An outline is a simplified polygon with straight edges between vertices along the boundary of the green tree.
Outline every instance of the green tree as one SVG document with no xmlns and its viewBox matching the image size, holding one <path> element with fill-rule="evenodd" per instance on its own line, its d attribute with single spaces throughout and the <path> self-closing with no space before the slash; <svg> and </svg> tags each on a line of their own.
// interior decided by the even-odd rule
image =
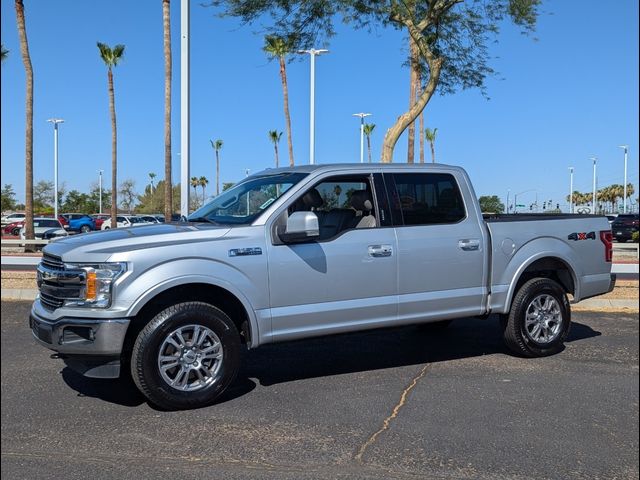
<svg viewBox="0 0 640 480">
<path fill-rule="evenodd" d="M 504 213 L 505 208 L 504 204 L 500 201 L 499 197 L 495 195 L 490 196 L 483 196 L 479 197 L 479 202 L 481 209 L 482 213 L 497 213 L 499 214 Z"/>
<path fill-rule="evenodd" d="M 118 191 L 117 180 L 117 131 L 115 105 L 115 97 L 112 67 L 116 67 L 124 55 L 125 45 L 119 44 L 112 48 L 105 44 L 97 42 L 97 46 L 99 50 L 100 56 L 107 67 L 108 80 L 109 107 L 111 120 L 112 138 L 112 185 L 111 190 L 112 194 L 111 211 L 111 225 L 117 225 L 117 195 Z"/>
<path fill-rule="evenodd" d="M 118 193 L 122 198 L 120 201 L 122 208 L 126 210 L 129 214 L 133 214 L 133 209 L 136 203 L 138 196 L 135 191 L 135 181 L 132 179 L 126 179 L 120 184 L 120 188 Z"/>
<path fill-rule="evenodd" d="M 266 28 L 268 33 L 291 40 L 293 51 L 322 44 L 335 33 L 334 24 L 341 21 L 359 28 L 374 30 L 389 27 L 405 32 L 415 43 L 418 49 L 419 66 L 423 72 L 424 84 L 420 95 L 407 112 L 399 116 L 394 124 L 386 132 L 382 148 L 381 162 L 392 162 L 394 148 L 399 137 L 427 105 L 436 90 L 444 94 L 467 88 L 479 88 L 484 92 L 486 78 L 495 73 L 490 64 L 489 45 L 496 40 L 501 26 L 509 19 L 526 34 L 535 29 L 540 0 L 437 0 L 429 1 L 407 0 L 281 0 L 274 2 L 251 0 L 210 0 L 210 5 L 221 7 L 221 15 L 234 16 L 248 23 L 272 21 Z"/>
<path fill-rule="evenodd" d="M 198 180 L 198 185 L 202 188 L 203 192 L 202 202 L 204 206 L 205 200 L 205 191 L 206 187 L 209 182 L 209 181 L 205 176 L 201 176 Z"/>
<path fill-rule="evenodd" d="M 164 196 L 165 180 L 160 180 L 153 190 L 148 184 L 146 187 L 143 194 L 138 196 L 137 201 L 136 211 L 142 213 L 154 214 L 159 213 L 159 205 L 163 205 L 165 194 Z M 172 207 L 172 211 L 179 211 L 180 193 L 180 189 L 179 185 L 177 185 L 172 188 L 172 199 L 173 203 Z"/>
<path fill-rule="evenodd" d="M 91 202 L 91 198 L 89 194 L 83 193 L 76 190 L 70 190 L 67 194 L 65 199 L 61 206 L 63 212 L 76 212 L 91 213 L 95 211 L 90 204 Z"/>
<path fill-rule="evenodd" d="M 368 157 L 368 162 L 370 163 L 372 162 L 371 151 L 371 135 L 376 125 L 374 124 L 365 124 L 363 128 L 363 131 L 367 139 Z"/>
<path fill-rule="evenodd" d="M 165 147 L 164 151 L 165 155 L 165 180 L 168 185 L 172 185 L 172 175 L 171 152 L 172 148 L 171 141 L 171 90 L 172 68 L 171 34 L 170 21 L 170 0 L 162 0 L 163 22 L 164 69 L 165 76 L 164 81 L 165 90 L 164 91 L 164 139 Z M 172 207 L 172 188 L 165 189 L 164 208 L 164 212 L 165 218 L 170 219 L 173 212 Z"/>
<path fill-rule="evenodd" d="M 431 128 L 426 128 L 424 132 L 425 137 L 428 142 L 429 142 L 431 151 L 432 159 L 432 163 L 435 163 L 435 146 L 434 146 L 438 129 L 436 128 L 433 130 L 429 129 Z"/>
<path fill-rule="evenodd" d="M 34 214 L 33 195 L 33 91 L 34 77 L 27 36 L 26 27 L 24 5 L 22 0 L 15 0 L 15 5 L 17 24 L 20 42 L 21 54 L 25 71 L 25 80 L 26 84 L 25 95 L 25 114 L 26 118 L 25 125 L 25 224 L 25 239 L 34 239 L 33 214 Z"/>
<path fill-rule="evenodd" d="M 217 141 L 210 140 L 211 145 L 215 152 L 216 162 L 216 196 L 220 195 L 220 176 L 219 174 L 220 170 L 220 166 L 219 153 L 223 146 L 223 142 L 221 139 L 215 140 Z"/>
<path fill-rule="evenodd" d="M 224 182 L 222 186 L 223 187 L 223 191 L 225 191 L 231 188 L 235 185 L 235 182 Z"/>
<path fill-rule="evenodd" d="M 285 121 L 287 136 L 289 159 L 289 165 L 294 166 L 291 123 L 290 116 L 288 94 L 288 88 L 286 70 L 286 56 L 293 52 L 294 40 L 276 35 L 266 35 L 264 50 L 272 59 L 276 58 L 279 60 L 280 74 L 283 92 L 283 98 Z"/>
<path fill-rule="evenodd" d="M 16 201 L 16 195 L 11 184 L 5 184 L 0 192 L 0 211 L 3 212 L 12 211 L 16 209 L 17 202 Z"/>
<path fill-rule="evenodd" d="M 268 134 L 269 138 L 274 145 L 275 157 L 275 167 L 278 168 L 279 166 L 279 161 L 278 144 L 281 138 L 282 134 L 282 132 L 278 132 L 277 130 L 269 130 Z"/>
<path fill-rule="evenodd" d="M 33 204 L 34 212 L 39 213 L 43 213 L 51 209 L 54 202 L 54 185 L 52 181 L 41 180 L 36 183 L 33 188 Z"/>
</svg>

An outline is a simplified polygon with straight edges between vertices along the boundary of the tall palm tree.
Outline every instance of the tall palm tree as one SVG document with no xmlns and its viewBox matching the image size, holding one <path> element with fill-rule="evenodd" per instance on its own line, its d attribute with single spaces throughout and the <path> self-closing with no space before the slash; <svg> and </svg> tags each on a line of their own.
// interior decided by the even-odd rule
<svg viewBox="0 0 640 480">
<path fill-rule="evenodd" d="M 419 56 L 418 47 L 413 38 L 409 34 L 409 47 L 410 55 L 409 59 L 410 79 L 410 92 L 409 109 L 411 109 L 417 100 L 416 95 L 418 88 L 418 74 Z M 415 155 L 415 121 L 409 124 L 408 129 L 408 140 L 407 163 L 413 164 Z"/>
<path fill-rule="evenodd" d="M 170 20 L 170 0 L 162 0 L 163 22 L 164 67 L 165 77 L 164 106 L 164 126 L 165 162 L 165 184 L 170 188 L 165 188 L 164 193 L 164 212 L 165 218 L 171 218 L 173 213 L 172 190 L 171 139 L 171 87 L 172 65 L 171 37 Z"/>
<path fill-rule="evenodd" d="M 7 49 L 5 49 L 4 45 L 0 45 L 0 55 L 1 61 L 5 61 L 8 56 L 9 52 Z"/>
<path fill-rule="evenodd" d="M 200 178 L 199 176 L 198 182 L 199 186 L 203 189 L 203 204 L 204 206 L 205 198 L 205 191 L 206 187 L 209 182 L 209 181 L 205 176 L 201 176 Z"/>
<path fill-rule="evenodd" d="M 370 138 L 372 133 L 375 128 L 376 124 L 365 124 L 363 128 L 363 131 L 367 139 L 368 157 L 368 162 L 371 163 L 371 140 Z"/>
<path fill-rule="evenodd" d="M 435 128 L 434 130 L 429 129 L 431 128 L 426 128 L 424 132 L 426 140 L 430 143 L 430 147 L 432 156 L 432 163 L 435 163 L 435 149 L 434 144 L 436 139 L 437 131 L 439 129 Z"/>
<path fill-rule="evenodd" d="M 108 82 L 109 104 L 111 120 L 112 134 L 112 173 L 111 204 L 111 226 L 117 225 L 117 193 L 118 189 L 117 180 L 117 134 L 113 75 L 112 68 L 116 66 L 123 57 L 125 45 L 119 44 L 112 48 L 105 44 L 97 42 L 97 46 L 99 50 L 100 56 L 107 67 L 108 71 Z"/>
<path fill-rule="evenodd" d="M 291 124 L 289 108 L 288 89 L 286 70 L 286 56 L 292 52 L 293 46 L 292 42 L 282 37 L 274 35 L 267 35 L 265 38 L 265 45 L 263 49 L 271 58 L 278 58 L 279 62 L 281 80 L 283 92 L 283 101 L 288 144 L 289 162 L 290 167 L 294 166 L 294 161 Z"/>
<path fill-rule="evenodd" d="M 274 146 L 275 154 L 275 165 L 277 169 L 279 166 L 279 161 L 278 144 L 281 138 L 283 132 L 279 132 L 276 130 L 270 130 L 268 133 L 269 139 L 273 142 Z"/>
<path fill-rule="evenodd" d="M 33 70 L 29 51 L 25 21 L 24 6 L 22 0 L 15 0 L 15 6 L 17 22 L 17 26 L 20 40 L 21 53 L 25 70 L 26 88 L 26 96 L 25 149 L 25 235 L 26 239 L 34 239 L 33 216 Z"/>
<path fill-rule="evenodd" d="M 191 187 L 193 187 L 194 191 L 194 201 L 196 202 L 195 204 L 197 205 L 197 187 L 200 185 L 199 178 L 194 176 L 195 177 L 191 177 L 190 182 Z"/>
<path fill-rule="evenodd" d="M 223 142 L 221 139 L 215 140 L 217 141 L 210 140 L 211 145 L 215 152 L 216 160 L 216 196 L 220 195 L 220 179 L 219 170 L 220 172 L 219 152 L 223 146 Z"/>
<path fill-rule="evenodd" d="M 149 175 L 150 181 L 151 189 L 152 193 L 154 189 L 154 180 L 157 175 L 155 173 L 151 172 L 147 174 Z"/>
</svg>

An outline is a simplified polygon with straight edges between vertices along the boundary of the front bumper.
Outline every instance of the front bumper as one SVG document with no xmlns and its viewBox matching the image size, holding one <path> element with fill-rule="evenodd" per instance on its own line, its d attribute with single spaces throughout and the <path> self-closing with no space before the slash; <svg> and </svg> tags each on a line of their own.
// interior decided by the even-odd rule
<svg viewBox="0 0 640 480">
<path fill-rule="evenodd" d="M 130 323 L 130 319 L 110 319 L 106 320 L 64 317 L 54 320 L 45 319 L 32 310 L 29 317 L 29 325 L 36 341 L 42 345 L 58 353 L 71 368 L 88 377 L 114 378 L 119 376 L 120 364 L 120 358 L 127 329 Z"/>
</svg>

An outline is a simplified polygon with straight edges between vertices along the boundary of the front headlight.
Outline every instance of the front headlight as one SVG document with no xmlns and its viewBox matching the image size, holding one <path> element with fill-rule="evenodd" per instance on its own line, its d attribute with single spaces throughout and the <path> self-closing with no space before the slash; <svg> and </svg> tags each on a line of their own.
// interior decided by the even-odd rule
<svg viewBox="0 0 640 480">
<path fill-rule="evenodd" d="M 120 263 L 82 264 L 65 264 L 65 268 L 70 269 L 83 269 L 86 273 L 85 278 L 86 278 L 84 287 L 81 291 L 81 298 L 77 299 L 70 299 L 65 301 L 65 306 L 72 306 L 96 308 L 106 308 L 110 306 L 112 301 L 112 286 L 115 281 L 127 268 L 127 263 Z"/>
</svg>

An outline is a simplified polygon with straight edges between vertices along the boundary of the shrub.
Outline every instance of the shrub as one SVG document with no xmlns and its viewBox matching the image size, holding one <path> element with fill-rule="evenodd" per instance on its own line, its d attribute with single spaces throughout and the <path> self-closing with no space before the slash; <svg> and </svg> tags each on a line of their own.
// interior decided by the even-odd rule
<svg viewBox="0 0 640 480">
<path fill-rule="evenodd" d="M 639 243 L 640 236 L 640 232 L 633 232 L 632 235 L 632 242 L 637 243 Z"/>
</svg>

